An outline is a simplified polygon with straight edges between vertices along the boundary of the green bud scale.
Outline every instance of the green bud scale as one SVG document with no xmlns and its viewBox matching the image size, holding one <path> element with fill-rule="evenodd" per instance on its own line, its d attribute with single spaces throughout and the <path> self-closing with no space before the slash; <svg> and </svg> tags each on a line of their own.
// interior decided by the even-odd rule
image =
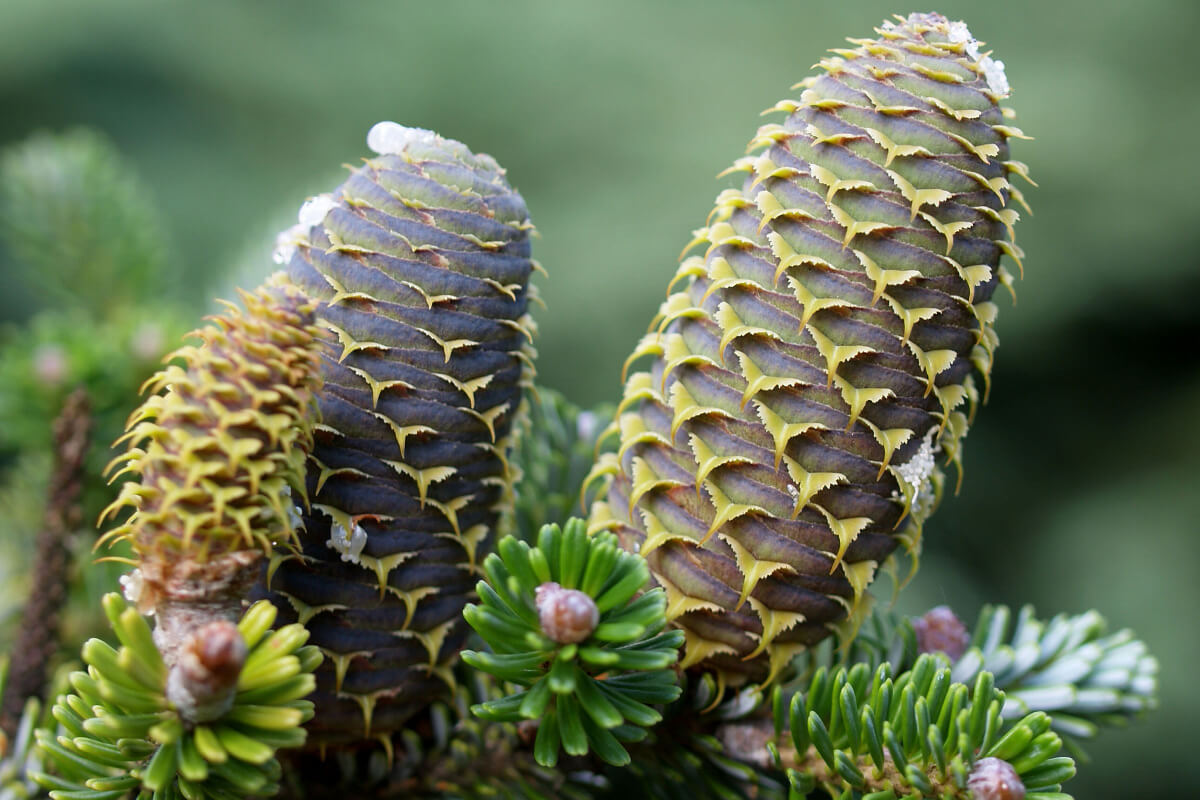
<svg viewBox="0 0 1200 800">
<path fill-rule="evenodd" d="M 976 376 L 987 378 L 995 347 L 993 290 L 1011 280 L 999 259 L 1021 254 L 1011 239 L 1018 193 L 1007 178 L 1026 169 L 1008 157 L 1008 139 L 1021 136 L 998 103 L 1008 93 L 1002 66 L 981 53 L 963 24 L 918 13 L 820 62 L 825 74 L 801 81 L 799 98 L 776 104 L 786 120 L 760 128 L 748 155 L 727 172 L 746 174 L 741 188 L 721 191 L 708 223 L 689 244 L 705 250 L 684 260 L 653 326 L 629 360 L 652 356 L 649 369 L 630 375 L 612 432 L 620 438 L 619 452 L 600 461 L 594 474 L 610 476 L 606 500 L 593 506 L 591 528 L 615 530 L 627 546 L 643 554 L 668 597 L 668 614 L 688 635 L 684 665 L 715 668 L 729 684 L 774 679 L 794 655 L 841 626 L 851 632 L 867 608 L 860 598 L 881 563 L 900 545 L 916 556 L 922 527 L 944 483 L 936 454 L 958 463 L 970 416 L 981 396 Z"/>
<path fill-rule="evenodd" d="M 310 199 L 300 211 L 300 224 L 282 235 L 277 255 L 294 281 L 319 303 L 319 320 L 330 332 L 321 360 L 324 385 L 308 474 L 312 513 L 305 515 L 301 553 L 278 557 L 268 586 L 311 632 L 329 662 L 319 675 L 313 735 L 325 742 L 379 736 L 395 730 L 453 681 L 448 667 L 466 637 L 461 611 L 472 591 L 479 560 L 491 549 L 499 512 L 512 506 L 508 451 L 512 426 L 531 375 L 533 323 L 528 315 L 531 225 L 524 202 L 492 158 L 429 132 L 381 122 L 371 130 L 367 143 L 376 153 L 330 194 Z"/>
</svg>

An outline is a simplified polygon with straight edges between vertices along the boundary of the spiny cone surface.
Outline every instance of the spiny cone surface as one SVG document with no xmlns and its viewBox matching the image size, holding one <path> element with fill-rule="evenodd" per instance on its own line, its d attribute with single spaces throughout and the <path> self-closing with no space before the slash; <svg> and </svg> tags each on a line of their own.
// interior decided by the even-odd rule
<svg viewBox="0 0 1200 800">
<path fill-rule="evenodd" d="M 278 564 L 268 585 L 283 596 L 328 658 L 319 676 L 313 734 L 320 742 L 355 739 L 390 732 L 447 687 L 448 666 L 465 638 L 462 610 L 473 590 L 476 566 L 491 548 L 499 512 L 512 503 L 507 457 L 510 434 L 531 370 L 533 324 L 528 315 L 531 227 L 525 205 L 492 158 L 431 133 L 380 122 L 367 138 L 374 155 L 331 194 L 313 199 L 301 210 L 301 224 L 285 235 L 281 253 L 294 280 L 322 304 L 318 315 L 331 333 L 321 361 L 326 386 L 320 400 L 322 416 L 308 473 L 313 512 L 305 517 L 302 556 Z"/>
<path fill-rule="evenodd" d="M 593 474 L 610 474 L 607 500 L 593 507 L 592 529 L 610 528 L 645 555 L 669 598 L 668 614 L 688 635 L 684 664 L 715 668 L 730 684 L 773 678 L 798 651 L 825 638 L 836 625 L 852 627 L 867 605 L 860 597 L 882 561 L 901 543 L 913 554 L 942 484 L 937 453 L 955 463 L 979 394 L 975 373 L 987 380 L 995 347 L 993 290 L 1012 279 L 1000 264 L 1000 255 L 1021 256 L 1011 237 L 1020 195 L 1007 178 L 1026 169 L 1009 158 L 1007 139 L 1023 135 L 1005 123 L 1003 66 L 980 53 L 963 24 L 919 13 L 877 29 L 878 35 L 819 63 L 825 74 L 800 82 L 801 96 L 775 106 L 787 119 L 761 127 L 746 156 L 728 171 L 747 174 L 741 188 L 722 191 L 708 222 L 688 246 L 706 248 L 682 262 L 659 314 L 630 360 L 652 355 L 650 369 L 630 375 L 612 432 L 620 434 L 619 454 L 602 459 Z"/>
<path fill-rule="evenodd" d="M 305 502 L 305 458 L 311 447 L 315 392 L 319 389 L 318 330 L 312 324 L 313 303 L 281 280 L 252 293 L 241 293 L 245 311 L 227 303 L 227 312 L 193 334 L 200 342 L 178 350 L 168 357 L 174 361 L 145 384 L 152 395 L 131 415 L 126 436 L 130 449 L 114 463 L 124 465 L 113 477 L 129 472 L 138 478 L 125 483 L 117 500 L 105 511 L 105 518 L 128 506 L 134 511 L 122 525 L 109 532 L 104 539 L 128 538 L 146 568 L 148 561 L 171 565 L 182 559 L 202 563 L 236 551 L 270 552 L 275 543 L 292 538 L 296 504 Z"/>
</svg>

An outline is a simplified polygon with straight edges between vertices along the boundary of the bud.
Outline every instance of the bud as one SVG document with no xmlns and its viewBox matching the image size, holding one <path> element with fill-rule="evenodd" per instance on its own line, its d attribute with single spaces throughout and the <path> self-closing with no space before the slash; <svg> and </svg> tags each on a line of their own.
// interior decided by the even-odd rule
<svg viewBox="0 0 1200 800">
<path fill-rule="evenodd" d="M 958 661 L 966 650 L 970 642 L 970 635 L 966 627 L 948 606 L 942 605 L 931 609 L 922 616 L 913 620 L 912 623 L 917 639 L 919 653 L 943 653 L 953 662 Z"/>
<path fill-rule="evenodd" d="M 191 722 L 203 722 L 217 719 L 233 706 L 238 679 L 247 656 L 247 646 L 236 625 L 228 620 L 216 620 L 196 628 L 184 642 L 177 655 L 177 661 L 171 669 L 167 681 L 167 697 L 183 718 Z"/>
<path fill-rule="evenodd" d="M 550 639 L 561 644 L 579 643 L 588 638 L 596 628 L 599 620 L 599 612 L 595 601 L 584 592 L 572 589 L 565 589 L 555 582 L 545 582 L 536 588 L 536 605 L 542 630 Z"/>
<path fill-rule="evenodd" d="M 1008 762 L 998 758 L 988 757 L 976 762 L 970 774 L 968 784 L 973 800 L 1023 800 L 1025 796 L 1025 787 L 1014 767 Z"/>
<path fill-rule="evenodd" d="M 207 624 L 198 630 L 184 648 L 179 662 L 181 669 L 189 680 L 206 682 L 211 685 L 228 685 L 237 679 L 247 654 L 247 648 L 236 626 L 231 622 L 219 620 Z"/>
</svg>

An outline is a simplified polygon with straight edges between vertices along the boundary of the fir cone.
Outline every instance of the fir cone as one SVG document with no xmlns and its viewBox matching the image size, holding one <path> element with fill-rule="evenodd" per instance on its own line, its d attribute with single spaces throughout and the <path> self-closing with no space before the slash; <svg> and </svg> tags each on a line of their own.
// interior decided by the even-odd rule
<svg viewBox="0 0 1200 800">
<path fill-rule="evenodd" d="M 729 172 L 746 174 L 741 188 L 722 191 L 707 224 L 690 243 L 705 250 L 684 260 L 659 315 L 631 358 L 654 357 L 647 370 L 629 376 L 613 432 L 619 434 L 620 452 L 599 463 L 595 475 L 611 474 L 606 501 L 593 507 L 592 528 L 611 528 L 646 557 L 669 598 L 668 614 L 688 635 L 684 664 L 715 668 L 731 683 L 772 678 L 801 650 L 825 638 L 833 627 L 852 629 L 867 605 L 859 600 L 878 567 L 899 544 L 915 554 L 922 524 L 934 506 L 944 479 L 935 455 L 955 463 L 996 347 L 994 290 L 1012 280 L 999 259 L 1021 255 L 1011 238 L 1019 194 L 1007 177 L 1026 168 L 1009 158 L 1008 139 L 1021 136 L 998 103 L 1008 92 L 1002 64 L 981 53 L 963 24 L 917 13 L 819 63 L 825 74 L 801 81 L 799 98 L 775 106 L 787 119 L 760 128 L 751 149 Z"/>
<path fill-rule="evenodd" d="M 128 539 L 136 553 L 138 570 L 122 581 L 141 611 L 157 613 L 155 638 L 169 667 L 174 664 L 176 651 L 197 627 L 217 619 L 236 621 L 265 554 L 294 537 L 297 503 L 305 504 L 304 460 L 311 446 L 315 393 L 319 385 L 316 344 L 319 333 L 312 325 L 312 303 L 279 276 L 269 286 L 242 296 L 245 312 L 229 304 L 228 313 L 194 334 L 201 342 L 176 350 L 171 364 L 146 383 L 152 394 L 131 417 L 128 430 L 129 450 L 114 462 L 138 477 L 124 484 L 117 500 L 106 510 L 102 520 L 130 506 L 134 512 L 101 540 Z"/>
<path fill-rule="evenodd" d="M 317 742 L 359 739 L 391 732 L 450 684 L 448 666 L 466 636 L 461 612 L 474 587 L 476 566 L 491 547 L 500 509 L 511 505 L 511 481 L 507 460 L 510 433 L 531 373 L 533 323 L 526 314 L 531 270 L 528 211 L 493 159 L 433 133 L 380 122 L 367 136 L 373 155 L 332 193 L 312 199 L 301 209 L 299 225 L 282 235 L 278 255 L 293 279 L 321 304 L 318 316 L 331 333 L 321 359 L 325 385 L 308 476 L 312 510 L 304 519 L 302 556 L 278 563 L 268 585 L 309 629 L 328 660 L 318 677 L 317 715 L 310 728 Z"/>
</svg>

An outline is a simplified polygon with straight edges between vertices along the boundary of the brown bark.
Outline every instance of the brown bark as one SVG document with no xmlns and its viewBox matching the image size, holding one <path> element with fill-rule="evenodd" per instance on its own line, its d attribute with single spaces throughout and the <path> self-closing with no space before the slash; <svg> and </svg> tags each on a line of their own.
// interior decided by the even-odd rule
<svg viewBox="0 0 1200 800">
<path fill-rule="evenodd" d="M 70 565 L 67 538 L 79 526 L 82 516 L 80 498 L 91 423 L 90 407 L 87 393 L 81 388 L 69 395 L 54 425 L 54 462 L 42 526 L 37 537 L 30 592 L 11 657 L 8 681 L 0 707 L 0 729 L 14 735 L 27 697 L 44 695 L 48 678 L 48 667 L 58 648 L 60 613 L 66 600 Z"/>
</svg>

